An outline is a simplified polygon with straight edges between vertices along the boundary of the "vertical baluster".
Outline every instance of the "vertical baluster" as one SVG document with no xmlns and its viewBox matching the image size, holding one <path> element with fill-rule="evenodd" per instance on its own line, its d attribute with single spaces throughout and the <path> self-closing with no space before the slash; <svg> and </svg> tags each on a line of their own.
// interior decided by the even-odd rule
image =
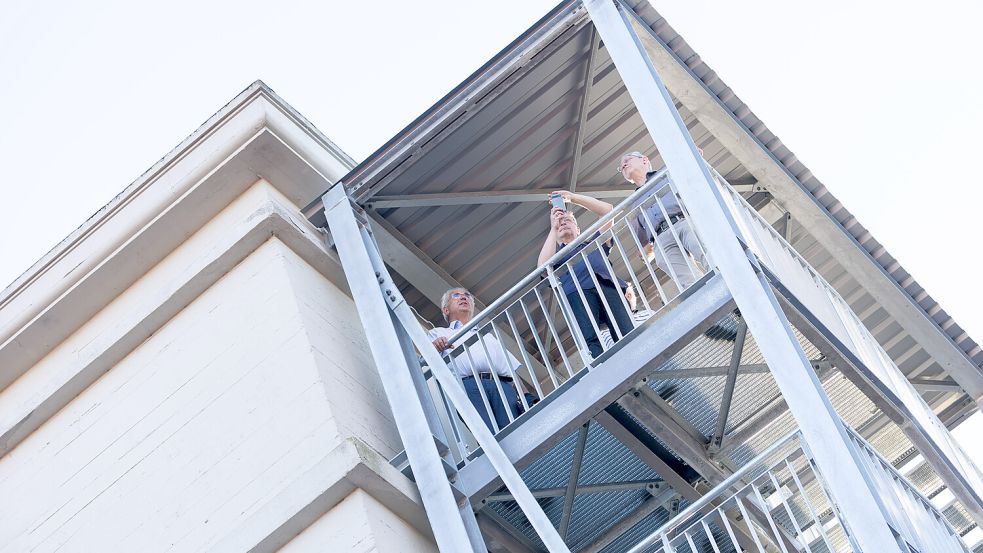
<svg viewBox="0 0 983 553">
<path fill-rule="evenodd" d="M 608 255 L 601 255 L 602 261 L 613 280 L 612 282 L 620 291 L 620 287 L 618 284 L 618 277 L 614 271 L 613 266 L 608 257 Z M 628 303 L 623 290 L 619 293 L 620 301 L 626 313 L 630 315 L 632 311 Z M 611 241 L 613 242 L 614 233 L 613 226 L 610 230 L 612 237 Z M 603 252 L 603 245 L 599 245 L 599 249 Z M 603 237 L 603 233 L 595 242 L 595 243 Z M 629 264 L 628 269 L 631 273 L 631 268 Z"/>
<path fill-rule="evenodd" d="M 752 538 L 760 553 L 766 553 L 765 549 L 759 540 L 758 533 L 755 526 L 750 518 L 746 509 L 738 494 L 735 494 L 734 499 Z"/>
<path fill-rule="evenodd" d="M 544 314 L 549 329 L 551 333 L 569 377 L 573 377 L 574 373 L 572 367 L 566 354 L 558 333 L 549 314 L 544 301 L 538 289 L 534 287 L 533 289 L 539 305 Z"/>
<path fill-rule="evenodd" d="M 455 461 L 459 463 L 465 460 L 467 456 L 466 454 L 467 448 L 463 435 L 457 421 L 458 419 L 457 414 L 451 406 L 449 401 L 444 392 L 442 387 L 438 381 L 434 378 L 434 383 L 436 388 L 453 434 L 455 448 L 454 449 L 454 455 Z"/>
<path fill-rule="evenodd" d="M 817 513 L 804 487 L 801 483 L 794 468 L 786 458 L 785 463 L 797 488 L 802 496 L 803 501 L 823 540 L 824 544 L 829 551 L 833 551 L 833 546 Z M 812 464 L 807 462 L 806 465 L 810 471 L 814 471 Z M 818 476 L 815 481 L 819 483 Z M 834 508 L 834 516 L 836 515 Z"/>
<path fill-rule="evenodd" d="M 538 376 L 533 369 L 533 364 L 524 346 L 524 341 L 514 319 L 507 307 L 504 311 L 512 331 L 515 337 L 524 362 L 531 375 L 531 379 L 535 388 L 541 399 L 546 397 L 540 385 Z M 555 389 L 558 385 L 554 378 L 552 381 Z M 552 376 L 548 370 L 548 376 Z"/>
<path fill-rule="evenodd" d="M 721 553 L 715 538 L 706 521 L 706 516 L 700 522 L 704 532 L 710 544 L 713 549 L 714 553 Z"/>
<path fill-rule="evenodd" d="M 504 359 L 506 359 L 513 382 L 516 387 L 518 397 L 523 407 L 526 412 L 530 407 L 525 397 L 526 390 L 516 369 L 509 363 L 510 355 L 504 344 L 501 334 L 493 319 L 491 325 L 493 331 L 498 342 Z M 530 367 L 526 365 L 532 376 L 532 380 L 535 382 L 535 375 Z M 523 349 L 521 340 L 517 340 L 518 348 Z"/>
<path fill-rule="evenodd" d="M 568 271 L 568 273 L 575 287 L 582 304 L 582 308 L 593 328 L 598 341 L 600 342 L 600 329 L 598 324 L 590 310 L 584 291 L 573 268 L 574 266 L 570 260 L 565 265 Z M 579 322 L 575 320 L 575 322 L 579 327 Z M 586 338 L 585 340 L 585 347 L 586 345 Z"/>
<path fill-rule="evenodd" d="M 491 424 L 493 434 L 497 433 L 500 429 L 498 425 L 489 401 L 479 374 L 475 365 L 473 359 L 469 346 L 465 343 L 462 347 L 467 358 L 470 366 L 473 379 L 483 403 Z"/>
<path fill-rule="evenodd" d="M 668 230 L 671 234 L 681 253 L 694 281 L 699 279 L 702 275 L 701 271 L 697 268 L 695 262 L 684 245 L 675 227 L 671 220 L 662 200 L 656 192 L 653 196 L 665 221 Z M 674 193 L 671 186 L 669 186 L 671 194 Z M 667 266 L 669 265 L 669 260 L 666 258 Z"/>
<path fill-rule="evenodd" d="M 677 549 L 673 546 L 672 546 L 670 541 L 667 535 L 663 533 L 662 538 L 663 548 L 666 553 L 676 553 Z"/>
<path fill-rule="evenodd" d="M 675 189 L 670 183 L 670 189 L 676 198 L 682 212 L 688 221 L 692 221 L 689 215 L 688 208 L 684 205 Z M 698 246 L 703 257 L 711 267 L 712 265 L 713 267 L 712 260 L 703 245 L 703 241 L 699 238 L 697 241 Z M 712 174 L 720 178 L 714 180 L 717 182 L 718 188 L 722 187 L 722 182 L 726 185 L 726 181 L 707 163 L 707 165 L 710 169 Z M 725 187 L 735 193 L 729 185 L 728 183 Z M 691 226 L 691 230 L 695 233 L 696 229 Z"/>
<path fill-rule="evenodd" d="M 690 549 L 694 553 L 696 553 L 698 550 L 695 544 L 692 539 L 688 530 L 685 530 L 683 534 Z"/>
<path fill-rule="evenodd" d="M 645 293 L 633 268 L 629 257 L 628 257 L 622 244 L 616 233 L 612 235 L 612 237 L 615 245 L 625 263 L 633 286 L 636 293 L 641 301 L 645 310 L 654 311 Z"/>
<path fill-rule="evenodd" d="M 788 499 L 782 493 L 782 488 L 773 471 L 769 470 L 767 474 L 772 484 L 776 488 L 776 493 L 780 494 L 781 503 L 789 518 L 798 538 L 802 543 L 802 545 L 811 551 L 804 535 L 796 519 L 793 511 L 788 504 Z"/>
<path fill-rule="evenodd" d="M 543 363 L 555 387 L 558 387 L 556 375 L 547 351 L 545 351 L 545 347 L 536 330 L 535 324 L 526 305 L 520 298 L 519 303 L 522 311 L 526 318 L 535 342 L 543 360 Z"/>
<path fill-rule="evenodd" d="M 736 551 L 744 551 L 737 539 L 734 531 L 724 510 L 724 506 L 723 504 L 715 510 L 721 520 L 722 525 L 727 533 L 732 545 Z"/>
<path fill-rule="evenodd" d="M 681 293 L 682 289 L 679 278 L 666 255 L 665 249 L 659 243 L 658 237 L 655 226 L 644 207 L 639 211 L 644 225 L 652 237 L 653 248 L 657 248 L 666 265 L 665 270 L 675 284 Z"/>
<path fill-rule="evenodd" d="M 652 266 L 652 262 L 649 258 L 647 253 L 639 240 L 638 236 L 634 232 L 630 232 L 629 234 L 639 253 L 644 265 L 652 279 L 663 305 L 668 304 L 669 300 L 668 296 L 664 289 L 662 288 L 661 283 Z M 644 222 L 639 222 L 639 224 L 644 226 Z M 639 213 L 636 217 L 640 218 L 641 214 Z"/>
<path fill-rule="evenodd" d="M 772 532 L 772 536 L 774 540 L 779 546 L 783 553 L 789 553 L 784 543 L 784 539 L 777 526 L 772 516 L 771 511 L 772 510 L 764 499 L 753 480 L 750 485 L 755 497 L 760 505 L 760 508 L 766 519 Z M 780 494 L 780 488 L 775 492 Z"/>
<path fill-rule="evenodd" d="M 585 339 L 573 313 L 573 311 L 568 299 L 555 273 L 554 267 L 546 266 L 547 276 L 551 288 L 559 303 L 569 330 L 574 340 L 574 343 L 585 367 L 589 364 L 591 359 L 588 350 Z"/>
<path fill-rule="evenodd" d="M 477 332 L 478 342 L 481 345 L 482 351 L 489 367 L 489 371 L 496 386 L 501 402 L 504 407 L 509 423 L 514 422 L 514 416 L 512 412 L 513 407 L 506 396 L 503 385 L 497 373 L 497 369 L 492 362 L 491 357 L 484 339 L 484 334 L 480 330 Z M 508 356 L 503 360 L 508 364 Z M 493 325 L 490 321 L 484 326 Z"/>
<path fill-rule="evenodd" d="M 598 278 L 589 263 L 587 256 L 582 249 L 580 255 L 595 286 L 595 290 L 600 300 L 608 321 L 609 330 L 614 337 L 616 331 L 619 340 L 624 336 L 615 321 L 614 313 L 609 304 L 606 295 L 602 289 Z M 595 241 L 592 245 L 599 246 Z M 605 347 L 602 340 L 602 348 Z M 600 342 L 600 334 L 598 336 Z M 616 284 L 614 287 L 617 288 Z"/>
</svg>

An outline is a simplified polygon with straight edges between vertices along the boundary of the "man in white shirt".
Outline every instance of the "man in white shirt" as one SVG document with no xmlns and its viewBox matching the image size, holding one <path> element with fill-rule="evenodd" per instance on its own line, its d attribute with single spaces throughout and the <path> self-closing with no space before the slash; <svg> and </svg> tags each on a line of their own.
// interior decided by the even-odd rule
<svg viewBox="0 0 983 553">
<path fill-rule="evenodd" d="M 471 329 L 452 346 L 448 340 L 473 318 L 474 297 L 467 289 L 456 288 L 445 292 L 441 300 L 441 309 L 448 326 L 435 328 L 429 331 L 429 336 L 437 350 L 441 352 L 453 372 L 460 378 L 468 396 L 489 429 L 496 432 L 507 425 L 511 418 L 518 416 L 518 398 L 513 382 L 521 365 L 517 359 L 507 351 L 488 329 L 479 336 L 475 336 L 480 329 Z"/>
</svg>

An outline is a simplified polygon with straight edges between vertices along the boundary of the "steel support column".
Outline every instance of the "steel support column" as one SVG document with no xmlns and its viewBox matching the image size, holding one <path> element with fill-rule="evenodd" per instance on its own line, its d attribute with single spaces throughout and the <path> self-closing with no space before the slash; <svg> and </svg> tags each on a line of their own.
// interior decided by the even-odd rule
<svg viewBox="0 0 983 553">
<path fill-rule="evenodd" d="M 855 545 L 862 551 L 902 551 L 885 519 L 883 506 L 868 482 L 857 453 L 822 388 L 760 268 L 747 254 L 738 239 L 739 231 L 726 209 L 709 171 L 633 27 L 628 8 L 611 0 L 585 0 L 585 6 L 663 159 L 683 201 L 688 206 L 692 224 L 732 294 L 761 350 L 806 440 L 811 446 L 820 469 L 828 478 L 831 493 L 844 517 Z"/>
<path fill-rule="evenodd" d="M 343 185 L 337 184 L 322 197 L 327 219 L 364 330 L 401 438 L 414 471 L 416 482 L 438 546 L 444 552 L 472 551 L 483 552 L 484 548 L 473 514 L 462 516 L 466 509 L 461 509 L 454 495 L 424 409 L 411 376 L 411 370 L 420 370 L 407 364 L 397 327 L 385 302 L 363 237 Z"/>
</svg>

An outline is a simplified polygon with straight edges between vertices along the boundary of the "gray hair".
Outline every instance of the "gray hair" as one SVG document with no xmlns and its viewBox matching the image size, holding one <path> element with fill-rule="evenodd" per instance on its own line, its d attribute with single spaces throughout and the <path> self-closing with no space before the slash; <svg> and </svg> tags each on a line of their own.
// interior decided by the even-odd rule
<svg viewBox="0 0 983 553">
<path fill-rule="evenodd" d="M 620 159 L 622 160 L 626 157 L 633 157 L 646 160 L 651 170 L 651 166 L 652 168 L 651 162 L 646 155 L 638 151 L 631 151 L 633 152 L 628 152 L 622 155 Z"/>
<path fill-rule="evenodd" d="M 462 287 L 452 288 L 444 292 L 441 298 L 441 313 L 445 321 L 445 322 L 449 322 L 448 316 L 445 310 L 448 308 L 452 293 L 456 291 L 462 291 L 470 293 L 467 289 Z M 473 310 L 473 303 L 472 308 Z"/>
</svg>

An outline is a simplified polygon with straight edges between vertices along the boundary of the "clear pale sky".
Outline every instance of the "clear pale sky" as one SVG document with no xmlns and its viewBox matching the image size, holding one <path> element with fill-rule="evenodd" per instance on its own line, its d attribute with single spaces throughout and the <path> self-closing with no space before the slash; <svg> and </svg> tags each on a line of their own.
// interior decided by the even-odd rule
<svg viewBox="0 0 983 553">
<path fill-rule="evenodd" d="M 0 287 L 9 283 L 251 82 L 261 78 L 357 161 L 365 157 L 555 5 L 555 0 L 408 2 L 197 1 L 179 0 L 158 4 L 104 0 L 81 3 L 4 0 L 0 5 L 0 159 L 3 215 L 0 219 Z M 920 3 L 833 1 L 827 2 L 667 0 L 653 4 L 737 93 L 973 337 L 983 341 L 983 301 L 978 291 L 981 178 L 972 161 L 980 150 L 983 115 L 981 67 L 983 2 L 944 0 Z"/>
</svg>

